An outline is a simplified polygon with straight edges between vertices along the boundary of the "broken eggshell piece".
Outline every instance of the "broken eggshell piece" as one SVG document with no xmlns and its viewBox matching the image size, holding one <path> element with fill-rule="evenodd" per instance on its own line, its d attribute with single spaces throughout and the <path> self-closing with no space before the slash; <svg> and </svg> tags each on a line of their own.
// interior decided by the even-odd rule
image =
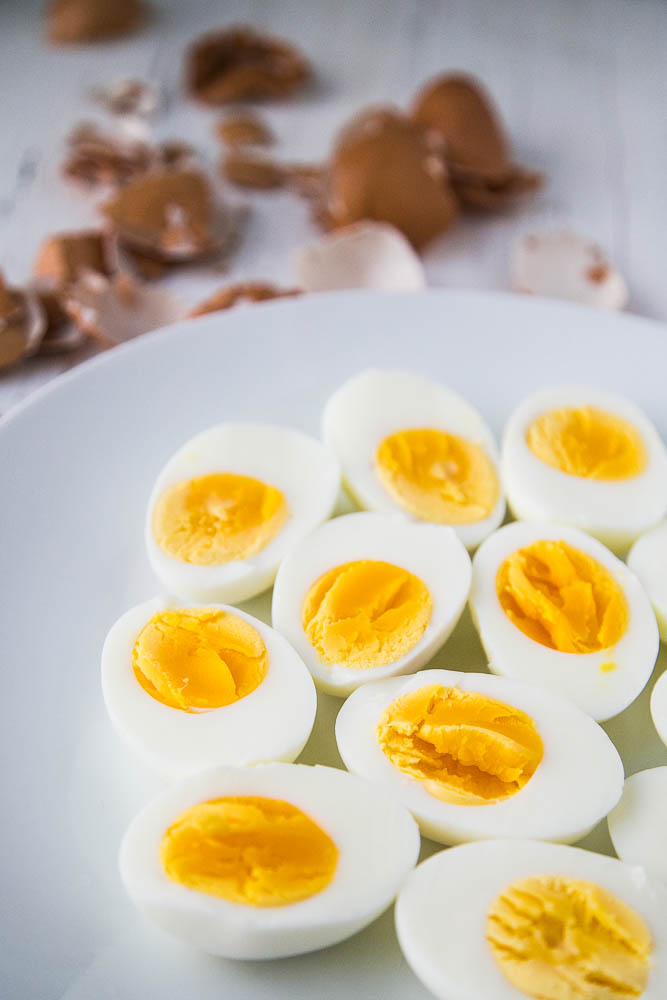
<svg viewBox="0 0 667 1000">
<path fill-rule="evenodd" d="M 0 274 L 0 371 L 13 365 L 38 351 L 46 326 L 45 315 L 37 298 L 33 293 L 7 287 Z"/>
<path fill-rule="evenodd" d="M 271 300 L 278 298 L 294 297 L 301 294 L 301 289 L 295 288 L 279 288 L 267 282 L 253 281 L 232 284 L 222 288 L 196 306 L 188 313 L 188 317 L 194 317 L 228 309 L 238 305 L 249 304 Z"/>
<path fill-rule="evenodd" d="M 53 0 L 46 9 L 48 41 L 56 44 L 79 43 L 101 41 L 130 34 L 139 26 L 146 16 L 147 9 L 142 0 L 61 0 Z"/>
<path fill-rule="evenodd" d="M 628 294 L 626 282 L 620 273 L 616 271 L 598 246 L 571 230 L 563 230 L 554 232 L 526 234 L 520 238 L 514 248 L 511 265 L 512 285 L 516 291 L 567 300 L 606 309 L 621 309 L 627 304 Z"/>
<path fill-rule="evenodd" d="M 128 274 L 120 274 L 111 279 L 97 273 L 89 272 L 83 276 L 69 289 L 65 304 L 68 313 L 77 325 L 105 346 L 109 347 L 177 321 L 186 315 L 186 308 L 179 300 L 163 289 L 156 289 L 137 283 Z"/>
</svg>

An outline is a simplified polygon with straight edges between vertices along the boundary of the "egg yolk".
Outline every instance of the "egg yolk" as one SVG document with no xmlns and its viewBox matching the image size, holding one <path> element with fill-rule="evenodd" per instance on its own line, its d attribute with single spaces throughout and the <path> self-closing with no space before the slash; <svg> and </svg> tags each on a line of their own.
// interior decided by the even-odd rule
<svg viewBox="0 0 667 1000">
<path fill-rule="evenodd" d="M 251 796 L 232 796 L 202 802 L 185 811 L 166 831 L 161 841 L 160 854 L 164 870 L 171 879 L 185 887 L 236 903 L 260 907 L 270 907 L 299 902 L 318 893 L 330 883 L 335 875 L 339 852 L 331 837 L 303 811 L 287 801 Z"/>
<path fill-rule="evenodd" d="M 497 595 L 504 612 L 517 627 L 530 638 L 551 649 L 569 653 L 591 653 L 612 647 L 625 633 L 630 615 L 623 591 L 610 572 L 595 559 L 562 541 L 542 540 L 516 551 L 502 563 L 496 578 Z"/>
<path fill-rule="evenodd" d="M 302 625 L 311 643 L 323 661 L 331 665 L 339 664 L 356 669 L 370 668 L 390 664 L 401 658 L 420 641 L 431 618 L 433 603 L 428 588 L 420 579 L 404 569 L 384 561 L 360 560 L 338 566 L 324 573 L 309 589 L 302 607 Z"/>
<path fill-rule="evenodd" d="M 422 687 L 399 697 L 384 712 L 377 727 L 377 738 L 384 753 L 395 767 L 419 780 L 431 795 L 448 802 L 463 805 L 482 805 L 506 799 L 522 789 L 535 772 L 543 757 L 543 743 L 533 720 L 524 712 L 485 695 L 436 684 Z"/>
<path fill-rule="evenodd" d="M 531 423 L 526 432 L 526 441 L 531 451 L 543 462 L 567 474 L 597 480 L 622 480 L 638 476 L 646 466 L 647 460 L 643 441 L 637 430 L 624 419 L 591 406 L 574 408 L 561 408 L 543 414 Z"/>
<path fill-rule="evenodd" d="M 152 522 L 154 536 L 160 548 L 170 556 L 195 565 L 216 565 L 247 558 L 259 552 L 276 536 L 288 517 L 288 506 L 283 495 L 277 488 L 253 478 L 227 473 L 216 473 L 174 484 L 162 494 L 155 505 Z"/>
<path fill-rule="evenodd" d="M 492 954 L 506 978 L 516 989 L 535 1000 L 627 1000 L 641 996 L 648 983 L 652 945 L 651 933 L 644 921 L 632 908 L 593 883 L 556 876 L 545 875 L 515 882 L 495 900 L 488 913 L 486 933 Z"/>
<path fill-rule="evenodd" d="M 454 434 L 434 429 L 407 429 L 392 434 L 382 441 L 376 453 L 376 471 L 383 486 L 399 505 L 420 520 L 451 525 L 461 525 L 481 521 L 491 514 L 499 498 L 499 482 L 493 463 L 479 445 Z"/>
<path fill-rule="evenodd" d="M 268 659 L 266 648 L 260 633 L 246 620 L 230 612 L 217 609 L 181 609 L 161 611 L 155 614 L 140 632 L 133 649 L 133 667 L 136 679 L 152 697 L 163 704 L 188 712 L 204 711 L 228 705 L 246 696 L 260 685 L 267 673 Z"/>
</svg>

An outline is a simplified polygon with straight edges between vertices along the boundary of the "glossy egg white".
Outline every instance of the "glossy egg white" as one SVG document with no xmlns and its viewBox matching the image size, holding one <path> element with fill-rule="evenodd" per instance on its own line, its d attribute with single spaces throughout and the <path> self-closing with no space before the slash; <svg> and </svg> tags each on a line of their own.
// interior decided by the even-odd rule
<svg viewBox="0 0 667 1000">
<path fill-rule="evenodd" d="M 621 800 L 608 816 L 609 833 L 614 847 L 620 859 L 630 864 L 643 866 L 652 878 L 658 879 L 667 885 L 667 853 L 665 849 L 667 842 L 667 765 L 637 772 L 626 780 Z"/>
<path fill-rule="evenodd" d="M 375 454 L 382 441 L 392 433 L 412 428 L 432 428 L 452 433 L 480 445 L 498 472 L 498 451 L 493 435 L 478 411 L 456 393 L 423 376 L 403 371 L 388 371 L 369 369 L 349 379 L 328 399 L 323 416 L 323 438 L 340 460 L 346 487 L 362 508 L 384 512 L 396 512 L 412 517 L 385 489 L 374 469 Z M 478 522 L 452 526 L 467 548 L 473 548 L 502 522 L 505 511 L 505 501 L 501 490 L 495 508 L 487 518 Z"/>
<path fill-rule="evenodd" d="M 659 736 L 663 743 L 667 746 L 667 672 L 665 670 L 657 680 L 652 690 L 650 702 L 650 710 L 653 722 Z"/>
<path fill-rule="evenodd" d="M 297 654 L 283 637 L 263 622 L 237 609 L 223 605 L 214 605 L 244 619 L 259 632 L 265 644 L 268 657 L 268 671 L 262 683 L 253 691 L 234 703 L 214 709 L 190 713 L 164 704 L 151 696 L 136 679 L 133 669 L 133 649 L 138 635 L 154 614 L 162 610 L 189 606 L 158 597 L 134 607 L 121 616 L 109 631 L 102 651 L 102 689 L 107 710 L 117 732 L 156 771 L 173 779 L 216 764 L 241 765 L 272 761 L 293 761 L 302 750 L 312 730 L 317 707 L 317 696 L 310 674 Z"/>
<path fill-rule="evenodd" d="M 470 559 L 464 545 L 450 527 L 410 521 L 399 515 L 363 512 L 341 516 L 321 525 L 291 551 L 282 563 L 276 579 L 273 593 L 272 620 L 274 627 L 288 639 L 310 670 L 318 687 L 329 693 L 344 696 L 369 681 L 417 670 L 432 658 L 453 631 L 467 600 L 471 574 Z M 330 569 L 348 562 L 365 559 L 384 561 L 408 570 L 426 585 L 434 602 L 431 619 L 420 641 L 400 659 L 386 665 L 360 669 L 322 661 L 302 625 L 302 607 L 307 593 L 319 577 Z"/>
<path fill-rule="evenodd" d="M 340 489 L 340 467 L 334 455 L 319 441 L 293 428 L 258 424 L 224 423 L 204 431 L 189 440 L 172 456 L 158 475 L 149 500 L 145 530 L 146 547 L 152 568 L 167 593 L 187 601 L 239 603 L 267 589 L 272 583 L 281 560 L 294 544 L 332 514 Z M 260 551 L 244 560 L 233 560 L 217 565 L 195 565 L 171 556 L 160 548 L 154 536 L 152 525 L 154 507 L 161 494 L 176 483 L 217 472 L 253 477 L 280 490 L 288 504 L 289 516 L 281 531 Z"/>
<path fill-rule="evenodd" d="M 313 951 L 349 937 L 378 917 L 390 904 L 419 857 L 419 832 L 410 814 L 385 791 L 343 771 L 321 766 L 273 764 L 251 768 L 218 768 L 197 774 L 159 795 L 133 820 L 121 844 L 120 867 L 123 884 L 136 906 L 158 925 L 195 947 L 211 953 L 237 959 L 269 959 Z M 160 865 L 159 846 L 164 833 L 183 811 L 198 803 L 222 796 L 258 796 L 288 801 L 306 813 L 332 838 L 340 853 L 332 883 L 310 898 L 284 906 L 258 907 L 234 903 L 183 886 L 171 880 Z"/>
<path fill-rule="evenodd" d="M 650 678 L 659 648 L 658 628 L 648 597 L 634 574 L 601 543 L 586 533 L 565 525 L 521 521 L 504 526 L 481 545 L 474 558 L 470 600 L 472 615 L 493 672 L 514 679 L 540 685 L 568 698 L 595 719 L 601 721 L 614 717 L 636 699 Z M 624 593 L 630 614 L 627 629 L 616 645 L 608 649 L 582 654 L 562 652 L 547 647 L 525 635 L 504 612 L 497 595 L 496 578 L 502 564 L 513 552 L 540 540 L 561 540 L 595 559 L 610 572 Z M 602 669 L 608 662 L 616 665 L 610 670 Z"/>
<path fill-rule="evenodd" d="M 616 552 L 623 553 L 641 533 L 657 524 L 667 511 L 667 451 L 653 423 L 635 404 L 621 396 L 594 387 L 566 385 L 539 390 L 523 400 L 510 416 L 503 433 L 501 467 L 508 504 L 517 519 L 548 520 L 569 524 L 593 535 Z M 643 472 L 629 479 L 603 481 L 567 474 L 541 461 L 527 445 L 526 434 L 531 423 L 542 414 L 552 410 L 587 405 L 615 415 L 630 423 L 641 435 L 647 454 L 647 465 Z"/>
<path fill-rule="evenodd" d="M 346 700 L 336 720 L 336 739 L 342 759 L 350 771 L 384 786 L 411 811 L 424 835 L 440 843 L 451 844 L 489 838 L 526 838 L 571 842 L 580 839 L 616 805 L 623 787 L 623 764 L 611 740 L 597 723 L 563 698 L 535 686 L 484 674 L 428 669 L 406 678 L 394 678 L 365 685 Z M 428 792 L 421 781 L 397 769 L 383 751 L 376 737 L 376 728 L 385 709 L 403 694 L 434 684 L 480 693 L 528 713 L 543 740 L 544 756 L 530 780 L 520 791 L 500 802 L 484 805 L 463 805 L 443 801 Z"/>
<path fill-rule="evenodd" d="M 507 981 L 496 962 L 484 935 L 488 911 L 495 900 L 511 883 L 527 878 L 552 875 L 593 882 L 639 913 L 653 935 L 652 965 L 647 989 L 641 994 L 641 1000 L 663 1000 L 667 993 L 667 894 L 662 886 L 650 883 L 644 871 L 613 859 L 574 847 L 531 841 L 493 841 L 459 846 L 439 853 L 420 864 L 407 881 L 399 896 L 396 907 L 396 925 L 400 946 L 407 961 L 418 978 L 440 1000 L 526 1000 L 526 994 Z M 590 998 L 604 995 L 591 991 Z"/>
<path fill-rule="evenodd" d="M 637 576 L 647 592 L 657 618 L 662 640 L 667 642 L 667 521 L 663 521 L 658 526 L 639 537 L 630 550 L 627 559 L 628 566 Z"/>
</svg>

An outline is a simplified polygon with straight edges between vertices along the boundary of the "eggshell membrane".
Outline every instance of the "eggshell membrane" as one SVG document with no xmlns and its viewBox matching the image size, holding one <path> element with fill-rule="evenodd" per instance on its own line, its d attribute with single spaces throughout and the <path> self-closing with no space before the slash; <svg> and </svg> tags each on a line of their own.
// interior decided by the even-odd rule
<svg viewBox="0 0 667 1000">
<path fill-rule="evenodd" d="M 492 434 L 480 414 L 460 396 L 425 377 L 408 372 L 369 369 L 348 380 L 328 399 L 323 416 L 323 438 L 340 460 L 346 487 L 361 507 L 382 512 L 397 512 L 416 521 L 385 489 L 374 470 L 375 456 L 379 445 L 390 434 L 410 428 L 431 428 L 453 433 L 477 444 L 484 450 L 498 472 L 498 451 Z M 473 548 L 502 522 L 505 512 L 505 501 L 500 487 L 499 497 L 493 511 L 487 518 L 474 523 L 451 526 L 466 547 Z"/>
<path fill-rule="evenodd" d="M 367 682 L 417 670 L 431 659 L 451 634 L 465 606 L 471 577 L 470 559 L 464 547 L 452 529 L 444 526 L 412 522 L 393 514 L 353 513 L 335 519 L 322 525 L 290 552 L 281 565 L 273 591 L 272 624 L 287 638 L 311 672 L 318 687 L 329 693 L 344 696 Z M 322 661 L 302 626 L 302 609 L 305 598 L 312 585 L 329 569 L 349 562 L 363 559 L 380 560 L 402 567 L 415 575 L 428 587 L 433 603 L 432 617 L 420 641 L 401 658 L 385 666 L 366 668 L 351 668 L 338 664 L 330 665 Z"/>
<path fill-rule="evenodd" d="M 667 511 L 667 451 L 654 425 L 636 405 L 623 397 L 594 387 L 561 385 L 539 390 L 521 402 L 509 418 L 503 435 L 501 466 L 507 501 L 516 518 L 561 521 L 590 533 L 618 553 L 623 553 L 640 534 L 660 521 Z M 530 449 L 526 441 L 526 430 L 536 418 L 548 411 L 565 407 L 581 407 L 587 404 L 628 421 L 641 434 L 648 462 L 643 472 L 629 479 L 610 481 L 596 480 L 567 474 L 542 462 Z"/>
<path fill-rule="evenodd" d="M 136 679 L 133 669 L 133 648 L 139 633 L 153 615 L 164 609 L 189 607 L 159 597 L 130 609 L 111 628 L 102 650 L 102 688 L 107 711 L 119 735 L 157 771 L 171 778 L 181 777 L 197 770 L 217 764 L 244 765 L 272 761 L 293 761 L 299 754 L 311 734 L 317 707 L 317 696 L 311 677 L 300 658 L 284 638 L 263 622 L 235 608 L 223 605 L 212 606 L 236 615 L 251 624 L 261 635 L 268 653 L 268 669 L 265 678 L 256 689 L 234 703 L 207 711 L 190 713 L 165 705 L 151 696 Z"/>
<path fill-rule="evenodd" d="M 621 859 L 629 864 L 642 865 L 651 877 L 667 884 L 667 855 L 665 848 L 667 841 L 667 765 L 637 772 L 626 780 L 622 796 L 618 804 L 608 816 L 609 833 L 616 852 Z"/>
<path fill-rule="evenodd" d="M 248 768 L 217 768 L 197 774 L 159 795 L 134 819 L 124 837 L 120 852 L 120 872 L 126 889 L 137 907 L 158 924 L 197 948 L 230 958 L 269 959 L 312 951 L 345 939 L 375 919 L 391 902 L 418 858 L 420 833 L 408 812 L 383 790 L 342 771 L 322 766 L 271 764 Z M 339 850 L 338 866 L 332 882 L 317 894 L 299 902 L 283 906 L 262 908 L 237 904 L 184 887 L 168 878 L 160 863 L 159 848 L 162 835 L 183 811 L 202 801 L 225 796 L 260 796 L 288 801 L 305 812 L 332 838 Z"/>
<path fill-rule="evenodd" d="M 667 746 L 667 670 L 658 679 L 655 684 L 651 695 L 650 704 L 651 715 L 657 732 L 663 743 Z"/>
<path fill-rule="evenodd" d="M 639 579 L 647 593 L 657 619 L 662 640 L 667 642 L 667 521 L 663 521 L 656 527 L 638 538 L 628 554 L 627 564 Z"/>
<path fill-rule="evenodd" d="M 268 425 L 226 423 L 210 428 L 192 438 L 175 453 L 159 474 L 149 500 L 145 531 L 148 556 L 154 572 L 167 592 L 186 600 L 205 602 L 220 601 L 239 603 L 265 590 L 272 584 L 280 561 L 293 545 L 316 526 L 331 515 L 340 487 L 340 470 L 336 458 L 318 441 L 295 429 Z M 289 507 L 289 519 L 276 535 L 263 549 L 247 559 L 206 566 L 190 564 L 169 555 L 159 547 L 152 530 L 153 511 L 160 494 L 178 482 L 214 473 L 225 472 L 255 478 L 280 490 Z"/>
<path fill-rule="evenodd" d="M 634 574 L 602 544 L 583 532 L 565 525 L 522 521 L 506 525 L 483 543 L 474 557 L 470 601 L 473 619 L 488 657 L 490 670 L 503 676 L 539 685 L 566 697 L 599 722 L 616 715 L 634 701 L 649 680 L 657 657 L 659 642 L 657 624 L 647 596 Z M 581 654 L 560 652 L 536 642 L 523 633 L 504 612 L 497 595 L 496 578 L 500 566 L 512 553 L 539 540 L 561 540 L 594 558 L 611 573 L 625 595 L 629 613 L 627 629 L 615 646 L 595 652 Z M 615 669 L 604 671 L 600 668 L 609 663 L 615 663 Z"/>
<path fill-rule="evenodd" d="M 641 1000 L 661 1000 L 667 993 L 667 930 L 664 917 L 667 907 L 667 894 L 661 885 L 651 885 L 642 869 L 627 865 L 615 859 L 576 848 L 527 840 L 515 841 L 488 841 L 464 845 L 440 852 L 418 866 L 409 878 L 399 896 L 396 907 L 396 926 L 400 945 L 406 959 L 419 979 L 441 1000 L 526 1000 L 526 994 L 512 986 L 504 976 L 492 955 L 485 933 L 488 910 L 497 897 L 511 884 L 519 880 L 548 874 L 592 882 L 609 892 L 636 911 L 648 925 L 653 935 L 653 964 L 647 988 L 641 995 Z"/>
<path fill-rule="evenodd" d="M 483 674 L 431 669 L 406 677 L 371 683 L 349 697 L 337 715 L 336 738 L 340 754 L 348 770 L 387 787 L 411 811 L 424 835 L 440 843 L 453 844 L 488 838 L 524 838 L 572 842 L 584 836 L 617 803 L 623 788 L 623 765 L 614 745 L 601 727 L 565 699 L 537 687 Z M 376 728 L 384 710 L 399 697 L 424 686 L 437 684 L 481 693 L 527 713 L 535 724 L 544 744 L 544 756 L 534 775 L 519 792 L 498 803 L 468 806 L 445 802 L 430 794 L 419 780 L 398 770 L 383 752 L 376 736 Z"/>
</svg>

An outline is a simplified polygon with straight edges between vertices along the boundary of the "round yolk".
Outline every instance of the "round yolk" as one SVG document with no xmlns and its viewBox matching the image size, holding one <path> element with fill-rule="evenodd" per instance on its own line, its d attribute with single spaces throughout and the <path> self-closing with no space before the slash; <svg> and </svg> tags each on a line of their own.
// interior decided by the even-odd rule
<svg viewBox="0 0 667 1000">
<path fill-rule="evenodd" d="M 322 828 L 297 807 L 286 801 L 250 796 L 220 798 L 200 803 L 185 811 L 164 833 L 160 849 L 162 865 L 171 879 L 187 888 L 219 897 L 230 902 L 262 907 L 279 906 L 307 899 L 325 888 L 335 876 L 339 852 L 334 842 Z"/>
<path fill-rule="evenodd" d="M 542 540 L 516 551 L 502 563 L 496 578 L 497 595 L 504 612 L 521 631 L 532 639 L 552 649 L 569 653 L 590 653 L 609 648 L 619 641 L 626 631 L 629 615 L 627 603 L 623 591 L 610 572 L 595 559 L 562 541 Z"/>
<path fill-rule="evenodd" d="M 420 641 L 431 618 L 433 603 L 428 589 L 422 581 L 406 570 L 387 562 L 368 560 L 360 560 L 338 566 L 323 574 L 311 587 L 302 606 L 302 625 L 311 643 L 323 661 L 331 665 L 339 664 L 356 669 L 369 668 L 390 664 L 401 658 Z"/>
<path fill-rule="evenodd" d="M 461 805 L 482 805 L 506 799 L 521 790 L 534 774 L 543 757 L 543 744 L 533 720 L 522 711 L 482 694 L 439 685 L 428 685 L 401 696 L 388 707 L 380 718 L 376 733 L 382 750 L 395 767 L 421 781 L 428 792 L 439 799 Z"/>
<path fill-rule="evenodd" d="M 532 422 L 526 431 L 526 441 L 533 454 L 544 463 L 567 474 L 597 480 L 622 480 L 638 476 L 648 463 L 642 437 L 633 426 L 622 418 L 589 406 L 575 408 L 563 408 L 544 413 Z"/>
<path fill-rule="evenodd" d="M 648 983 L 652 945 L 651 934 L 645 922 L 634 910 L 607 891 L 592 883 L 558 876 L 545 875 L 521 880 L 508 887 L 494 902 L 488 912 L 486 934 L 492 955 L 506 978 L 516 989 L 535 1000 L 629 1000 L 641 997 Z"/>
<path fill-rule="evenodd" d="M 133 668 L 137 680 L 152 697 L 170 707 L 192 712 L 214 709 L 236 702 L 256 689 L 265 678 L 268 667 L 268 657 L 264 642 L 259 632 L 243 618 L 230 612 L 217 609 L 181 609 L 161 611 L 155 614 L 140 632 L 133 649 Z"/>
<path fill-rule="evenodd" d="M 155 505 L 152 523 L 154 536 L 160 548 L 170 556 L 195 565 L 217 565 L 233 560 L 245 559 L 261 551 L 276 535 L 288 518 L 288 506 L 282 493 L 276 488 L 253 478 L 227 473 L 216 473 L 175 484 L 162 494 Z"/>
<path fill-rule="evenodd" d="M 499 494 L 498 478 L 492 462 L 478 444 L 445 431 L 430 429 L 409 429 L 394 433 L 383 440 L 376 453 L 376 471 L 385 489 L 400 506 L 420 520 L 444 524 L 461 525 L 480 521 L 490 516 L 498 500 Z"/>
</svg>

